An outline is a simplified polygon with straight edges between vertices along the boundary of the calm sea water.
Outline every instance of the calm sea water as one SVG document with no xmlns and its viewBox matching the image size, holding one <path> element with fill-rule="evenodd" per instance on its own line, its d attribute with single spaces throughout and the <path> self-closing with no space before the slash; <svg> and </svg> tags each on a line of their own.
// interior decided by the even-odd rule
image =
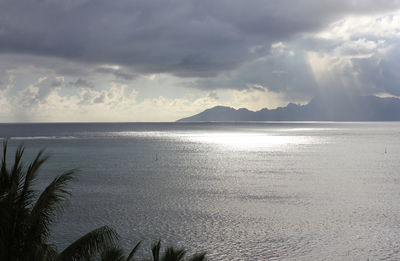
<svg viewBox="0 0 400 261">
<path fill-rule="evenodd" d="M 143 240 L 142 256 L 149 255 L 149 245 L 160 238 L 164 243 L 187 247 L 192 252 L 206 251 L 211 260 L 399 260 L 400 254 L 400 123 L 290 123 L 172 123 L 60 124 L 0 124 L 0 137 L 11 137 L 10 144 L 12 148 L 22 142 L 27 146 L 26 160 L 30 159 L 41 148 L 45 148 L 52 156 L 42 170 L 39 187 L 45 185 L 52 177 L 70 168 L 80 168 L 79 180 L 73 184 L 73 198 L 54 229 L 55 233 L 53 239 L 61 248 L 88 231 L 105 224 L 112 226 L 120 233 L 122 245 L 128 250 L 139 240 Z"/>
</svg>

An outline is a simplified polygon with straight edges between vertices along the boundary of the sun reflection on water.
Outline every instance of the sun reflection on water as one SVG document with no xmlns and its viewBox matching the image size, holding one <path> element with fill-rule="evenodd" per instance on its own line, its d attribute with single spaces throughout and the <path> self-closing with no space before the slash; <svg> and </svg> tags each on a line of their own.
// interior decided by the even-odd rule
<svg viewBox="0 0 400 261">
<path fill-rule="evenodd" d="M 153 131 L 137 132 L 133 131 L 113 133 L 110 136 L 133 137 L 137 137 L 153 139 L 163 139 L 178 140 L 227 147 L 237 149 L 254 149 L 283 148 L 289 146 L 303 145 L 310 144 L 320 143 L 323 141 L 314 135 L 292 135 L 294 133 L 281 131 L 273 132 L 207 132 L 185 132 Z M 303 134 L 306 132 L 302 131 Z"/>
<path fill-rule="evenodd" d="M 249 148 L 269 148 L 286 146 L 291 145 L 309 144 L 314 142 L 314 138 L 307 136 L 302 136 L 272 135 L 264 133 L 204 133 L 206 134 L 190 135 L 186 136 L 185 138 L 193 142 L 205 143 L 210 144 L 214 144 L 244 149 Z"/>
</svg>

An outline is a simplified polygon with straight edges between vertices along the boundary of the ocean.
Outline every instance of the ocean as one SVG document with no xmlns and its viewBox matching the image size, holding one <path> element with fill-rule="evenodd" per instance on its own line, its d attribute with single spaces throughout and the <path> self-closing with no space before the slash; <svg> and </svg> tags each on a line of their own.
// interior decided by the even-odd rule
<svg viewBox="0 0 400 261">
<path fill-rule="evenodd" d="M 25 159 L 27 163 L 43 147 L 51 157 L 42 168 L 37 188 L 42 189 L 52 178 L 71 168 L 79 169 L 78 180 L 71 185 L 73 196 L 53 229 L 52 241 L 61 249 L 88 231 L 103 225 L 109 225 L 116 229 L 127 252 L 139 241 L 143 241 L 139 256 L 150 256 L 150 244 L 161 239 L 164 245 L 171 244 L 187 248 L 190 253 L 206 251 L 210 260 L 400 260 L 400 122 L 249 122 L 245 123 L 86 123 L 0 124 L 0 137 L 8 137 L 11 152 L 22 142 L 26 148 Z"/>
</svg>

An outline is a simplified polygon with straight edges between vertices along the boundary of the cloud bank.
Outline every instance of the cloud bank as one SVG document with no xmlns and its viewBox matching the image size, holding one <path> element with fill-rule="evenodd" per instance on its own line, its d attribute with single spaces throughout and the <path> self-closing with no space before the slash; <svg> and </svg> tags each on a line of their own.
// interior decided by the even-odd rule
<svg viewBox="0 0 400 261">
<path fill-rule="evenodd" d="M 173 120 L 218 104 L 257 109 L 284 105 L 288 102 L 306 102 L 319 92 L 336 92 L 367 95 L 400 96 L 399 80 L 400 42 L 400 1 L 347 0 L 329 1 L 305 0 L 255 1 L 222 0 L 218 1 L 172 0 L 118 0 L 114 1 L 96 0 L 70 0 L 66 1 L 40 0 L 0 0 L 0 89 L 2 110 L 0 116 L 3 121 L 60 120 L 143 120 L 139 114 L 134 114 L 130 108 L 153 111 L 147 114 L 149 120 Z M 100 108 L 106 112 L 101 119 L 95 114 Z M 154 111 L 155 106 L 164 113 Z M 56 111 L 72 111 L 62 114 Z"/>
<path fill-rule="evenodd" d="M 0 53 L 24 53 L 37 55 L 61 57 L 82 62 L 126 65 L 134 67 L 137 71 L 149 73 L 169 72 L 179 76 L 207 76 L 232 69 L 245 62 L 266 54 L 271 43 L 287 40 L 301 33 L 319 30 L 339 17 L 348 14 L 379 12 L 399 7 L 399 1 L 349 0 L 328 1 L 310 0 L 289 0 L 273 1 L 255 0 L 251 1 L 225 0 L 218 1 L 210 0 L 201 1 L 189 0 L 137 0 L 133 1 L 123 0 L 110 1 L 102 0 L 71 0 L 67 1 L 33 0 L 25 1 L 4 0 L 0 1 Z"/>
</svg>

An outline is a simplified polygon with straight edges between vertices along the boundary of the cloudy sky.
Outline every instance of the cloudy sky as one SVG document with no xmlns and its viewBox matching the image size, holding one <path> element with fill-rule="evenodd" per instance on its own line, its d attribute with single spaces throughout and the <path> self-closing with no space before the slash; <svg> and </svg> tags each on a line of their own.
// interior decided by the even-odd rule
<svg viewBox="0 0 400 261">
<path fill-rule="evenodd" d="M 0 122 L 57 121 L 173 121 L 199 112 L 216 105 L 224 105 L 236 108 L 244 107 L 254 110 L 284 106 L 289 102 L 305 104 L 318 93 L 338 92 L 342 95 L 359 95 L 400 96 L 400 0 L 247 0 L 76 0 L 0 0 Z"/>
</svg>

